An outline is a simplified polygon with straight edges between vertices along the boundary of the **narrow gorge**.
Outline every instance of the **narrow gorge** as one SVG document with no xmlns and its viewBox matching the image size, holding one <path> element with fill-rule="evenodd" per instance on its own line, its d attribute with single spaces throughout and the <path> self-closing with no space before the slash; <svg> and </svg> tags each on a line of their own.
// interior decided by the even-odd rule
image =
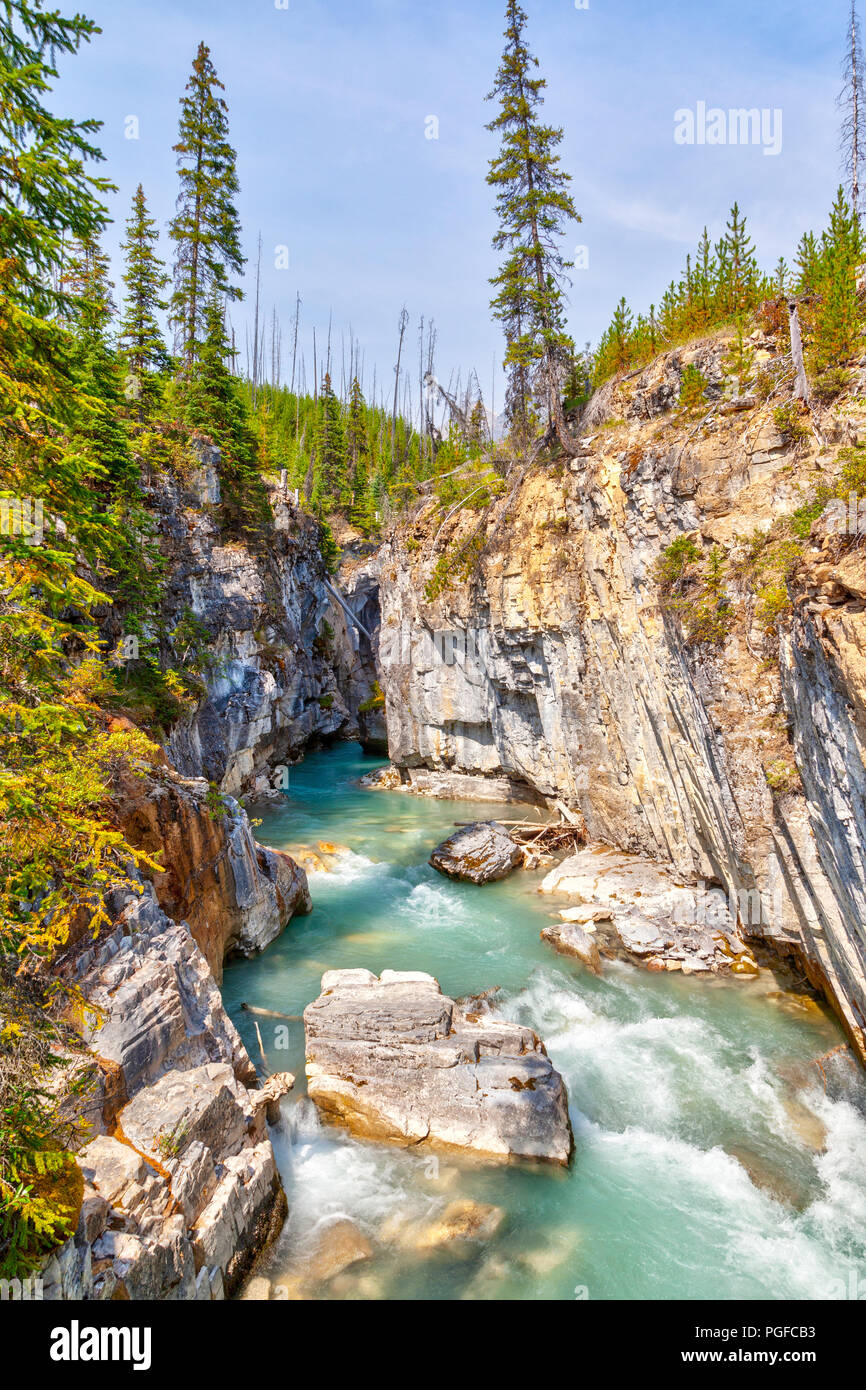
<svg viewBox="0 0 866 1390">
<path fill-rule="evenodd" d="M 94 18 L 30 0 L 0 4 L 0 1306 L 45 1304 L 31 1360 L 124 1362 L 153 1373 L 225 1374 L 225 1332 L 161 1341 L 180 1304 L 243 1320 L 243 1348 L 263 1348 L 279 1303 L 626 1302 L 636 1369 L 700 1360 L 822 1363 L 854 1338 L 819 1339 L 814 1307 L 866 1298 L 866 231 L 862 185 L 866 68 L 856 0 L 846 0 L 840 97 L 831 7 L 684 7 L 443 0 L 435 17 L 410 4 L 197 6 L 89 0 Z M 772 1320 L 729 1305 L 781 1304 Z"/>
<path fill-rule="evenodd" d="M 365 777 L 367 805 L 395 790 L 436 803 L 475 804 L 477 820 L 526 804 L 540 826 L 567 813 L 590 850 L 617 849 L 649 876 L 612 890 L 613 899 L 649 912 L 652 873 L 667 873 L 699 915 L 701 900 L 721 899 L 729 940 L 748 956 L 747 991 L 777 965 L 793 991 L 812 988 L 833 1007 L 849 1043 L 816 1050 L 811 1081 L 833 1099 L 864 1105 L 854 1060 L 864 1061 L 860 838 L 864 780 L 858 644 L 863 605 L 858 542 L 834 532 L 832 503 L 817 514 L 790 577 L 790 609 L 774 628 L 761 621 L 746 574 L 712 598 L 712 616 L 725 618 L 721 641 L 695 643 L 659 588 L 659 561 L 678 536 L 736 557 L 796 510 L 840 448 L 858 443 L 866 421 L 853 406 L 823 417 L 821 439 L 792 444 L 774 430 L 768 407 L 732 396 L 721 363 L 728 344 L 718 339 L 664 357 L 592 402 L 579 458 L 522 471 L 504 499 L 481 516 L 481 557 L 473 574 L 430 595 L 437 560 L 480 526 L 477 513 L 463 511 L 443 532 L 424 503 L 376 549 L 347 529 L 340 573 L 330 579 L 317 547 L 317 529 L 284 491 L 272 493 L 274 526 L 259 551 L 220 538 L 218 456 L 207 446 L 183 486 L 155 482 L 150 502 L 169 563 L 163 601 L 170 622 L 189 611 L 208 638 L 204 694 L 167 740 L 162 765 L 124 776 L 114 789 L 115 815 L 130 843 L 166 866 L 146 876 L 141 895 L 117 893 L 108 900 L 111 922 L 94 945 L 70 949 L 67 968 L 88 1004 L 90 1063 L 77 1062 L 76 1109 L 97 1131 L 78 1155 L 85 1186 L 77 1235 L 44 1268 L 47 1297 L 213 1298 L 233 1295 L 281 1231 L 286 1204 L 266 1125 L 296 1078 L 252 1061 L 218 995 L 225 961 L 260 956 L 286 931 L 302 943 L 315 901 L 302 862 L 318 887 L 358 846 L 302 846 L 282 817 L 280 832 L 298 858 L 256 842 L 255 817 L 277 818 L 305 754 L 362 738 L 375 746 L 382 688 L 390 766 Z M 712 384 L 713 417 L 696 430 L 673 414 L 683 370 L 694 363 Z M 650 955 L 651 968 L 685 971 L 703 989 L 704 958 L 675 952 L 667 964 Z M 570 910 L 562 918 L 590 922 L 605 912 Z M 685 936 L 699 933 L 699 916 L 686 912 Z M 599 884 L 576 898 L 599 908 Z M 757 335 L 753 346 L 770 359 L 774 343 Z M 341 965 L 357 965 L 349 944 Z"/>
</svg>

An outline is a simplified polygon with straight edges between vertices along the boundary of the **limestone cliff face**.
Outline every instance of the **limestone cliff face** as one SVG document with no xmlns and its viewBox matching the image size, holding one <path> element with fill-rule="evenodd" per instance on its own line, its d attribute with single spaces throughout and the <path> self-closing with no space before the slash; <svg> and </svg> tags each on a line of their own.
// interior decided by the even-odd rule
<svg viewBox="0 0 866 1390">
<path fill-rule="evenodd" d="M 233 955 L 254 956 L 273 942 L 294 916 L 308 914 L 312 908 L 306 874 L 289 856 L 256 843 L 248 816 L 231 796 L 208 800 L 207 782 L 184 779 L 167 766 L 145 777 L 126 777 L 116 791 L 115 816 L 130 844 L 159 859 L 166 872 L 152 876 L 158 901 L 168 916 L 187 925 L 218 983 L 221 979 L 225 959 Z"/>
<path fill-rule="evenodd" d="M 410 535 L 393 535 L 377 559 L 382 611 L 379 653 L 391 759 L 417 787 L 450 780 L 456 794 L 469 788 L 463 778 L 507 779 L 515 788 L 581 809 L 591 839 L 671 863 L 688 883 L 723 884 L 746 909 L 745 930 L 799 956 L 833 1001 L 861 1058 L 865 1059 L 866 951 L 864 907 L 863 602 L 857 579 L 826 581 L 834 540 L 814 534 L 788 587 L 795 606 L 768 627 L 752 587 L 736 578 L 750 536 L 796 511 L 842 444 L 857 438 L 865 423 L 850 410 L 825 418 L 824 440 L 793 444 L 777 433 L 772 403 L 740 398 L 723 365 L 729 345 L 717 340 L 661 358 L 643 373 L 607 390 L 591 408 L 582 457 L 512 476 L 510 493 L 481 525 L 484 549 L 473 576 L 427 603 L 423 592 L 443 547 L 457 551 L 480 525 L 478 513 L 459 513 L 429 554 L 440 520 L 428 505 L 416 518 Z M 671 541 L 688 534 L 706 558 L 715 546 L 725 559 L 726 577 L 714 612 L 724 620 L 714 641 L 687 640 L 683 612 L 673 613 L 661 598 L 654 565 Z M 696 364 L 708 383 L 704 422 L 675 413 L 683 367 Z M 758 357 L 770 361 L 774 344 L 755 341 Z"/>
<path fill-rule="evenodd" d="M 255 1068 L 225 1011 L 208 964 L 186 925 L 170 920 L 160 908 L 152 885 L 142 883 L 140 893 L 127 888 L 110 892 L 106 905 L 111 923 L 95 944 L 71 950 L 65 964 L 85 1004 L 83 1034 L 91 1055 L 75 1058 L 74 1081 L 65 1110 L 78 1121 L 78 1161 L 84 1177 L 84 1197 L 76 1235 L 46 1260 L 41 1274 L 47 1299 L 215 1300 L 231 1294 L 258 1253 L 277 1235 L 287 1208 L 266 1126 L 268 1102 L 280 1089 L 256 1090 Z"/>
<path fill-rule="evenodd" d="M 165 749 L 172 764 L 186 777 L 204 777 L 232 796 L 267 791 L 274 767 L 291 765 L 312 740 L 354 733 L 357 706 L 369 692 L 358 632 L 334 598 L 319 549 L 317 524 L 278 490 L 270 493 L 275 522 L 258 548 L 223 540 L 218 523 L 218 450 L 200 444 L 201 466 L 184 486 L 161 479 L 149 496 L 168 568 L 163 608 L 165 630 L 172 631 L 187 612 L 210 634 L 201 673 L 206 691 L 195 712 L 173 729 Z"/>
</svg>

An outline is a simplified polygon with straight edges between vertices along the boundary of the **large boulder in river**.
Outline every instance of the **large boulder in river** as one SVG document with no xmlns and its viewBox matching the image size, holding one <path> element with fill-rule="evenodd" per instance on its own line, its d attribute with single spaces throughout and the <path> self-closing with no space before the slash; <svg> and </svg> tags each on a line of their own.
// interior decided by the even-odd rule
<svg viewBox="0 0 866 1390">
<path fill-rule="evenodd" d="M 346 1125 L 356 1136 L 410 1146 L 425 1143 L 468 1150 L 491 1159 L 530 1158 L 567 1164 L 573 1147 L 565 1087 L 537 1035 L 529 1028 L 463 1009 L 442 993 L 438 982 L 427 974 L 384 971 L 380 978 L 361 969 L 328 972 L 323 978 L 321 995 L 304 1013 L 309 1094 L 326 1120 Z"/>
<path fill-rule="evenodd" d="M 429 862 L 438 871 L 451 878 L 479 884 L 505 879 L 523 860 L 522 848 L 498 824 L 481 822 L 463 828 L 434 850 Z"/>
</svg>

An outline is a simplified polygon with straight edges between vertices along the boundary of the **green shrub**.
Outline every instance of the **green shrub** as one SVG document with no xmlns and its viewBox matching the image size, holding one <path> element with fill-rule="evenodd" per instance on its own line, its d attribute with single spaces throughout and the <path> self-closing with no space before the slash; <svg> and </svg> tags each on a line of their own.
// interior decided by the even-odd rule
<svg viewBox="0 0 866 1390">
<path fill-rule="evenodd" d="M 386 702 L 385 696 L 378 681 L 374 681 L 373 690 L 371 697 L 359 706 L 359 713 L 365 714 L 377 710 L 384 709 Z"/>
<path fill-rule="evenodd" d="M 801 778 L 797 766 L 782 759 L 776 759 L 763 770 L 768 787 L 779 796 L 803 791 Z"/>
<path fill-rule="evenodd" d="M 654 576 L 662 593 L 666 594 L 680 588 L 690 568 L 701 559 L 701 550 L 689 536 L 680 536 L 675 539 L 662 553 L 655 563 Z"/>
<path fill-rule="evenodd" d="M 708 383 L 698 368 L 689 363 L 682 372 L 679 396 L 679 406 L 688 411 L 694 410 L 700 407 L 705 400 Z"/>
<path fill-rule="evenodd" d="M 849 388 L 852 380 L 852 373 L 844 368 L 836 367 L 829 367 L 817 375 L 814 381 L 814 392 L 823 403 L 833 400 Z"/>
<path fill-rule="evenodd" d="M 809 427 L 802 416 L 800 407 L 797 402 L 792 401 L 779 406 L 774 412 L 773 417 L 775 426 L 778 432 L 787 442 L 796 444 L 810 435 Z"/>
</svg>

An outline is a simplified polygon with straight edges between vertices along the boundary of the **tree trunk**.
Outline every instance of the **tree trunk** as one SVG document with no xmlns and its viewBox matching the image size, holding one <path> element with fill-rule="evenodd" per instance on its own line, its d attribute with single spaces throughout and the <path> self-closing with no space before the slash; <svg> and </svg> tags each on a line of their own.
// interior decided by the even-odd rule
<svg viewBox="0 0 866 1390">
<path fill-rule="evenodd" d="M 795 371 L 794 398 L 799 399 L 810 405 L 810 391 L 804 361 L 798 302 L 789 300 L 788 304 L 790 325 L 791 352 Z"/>
</svg>

